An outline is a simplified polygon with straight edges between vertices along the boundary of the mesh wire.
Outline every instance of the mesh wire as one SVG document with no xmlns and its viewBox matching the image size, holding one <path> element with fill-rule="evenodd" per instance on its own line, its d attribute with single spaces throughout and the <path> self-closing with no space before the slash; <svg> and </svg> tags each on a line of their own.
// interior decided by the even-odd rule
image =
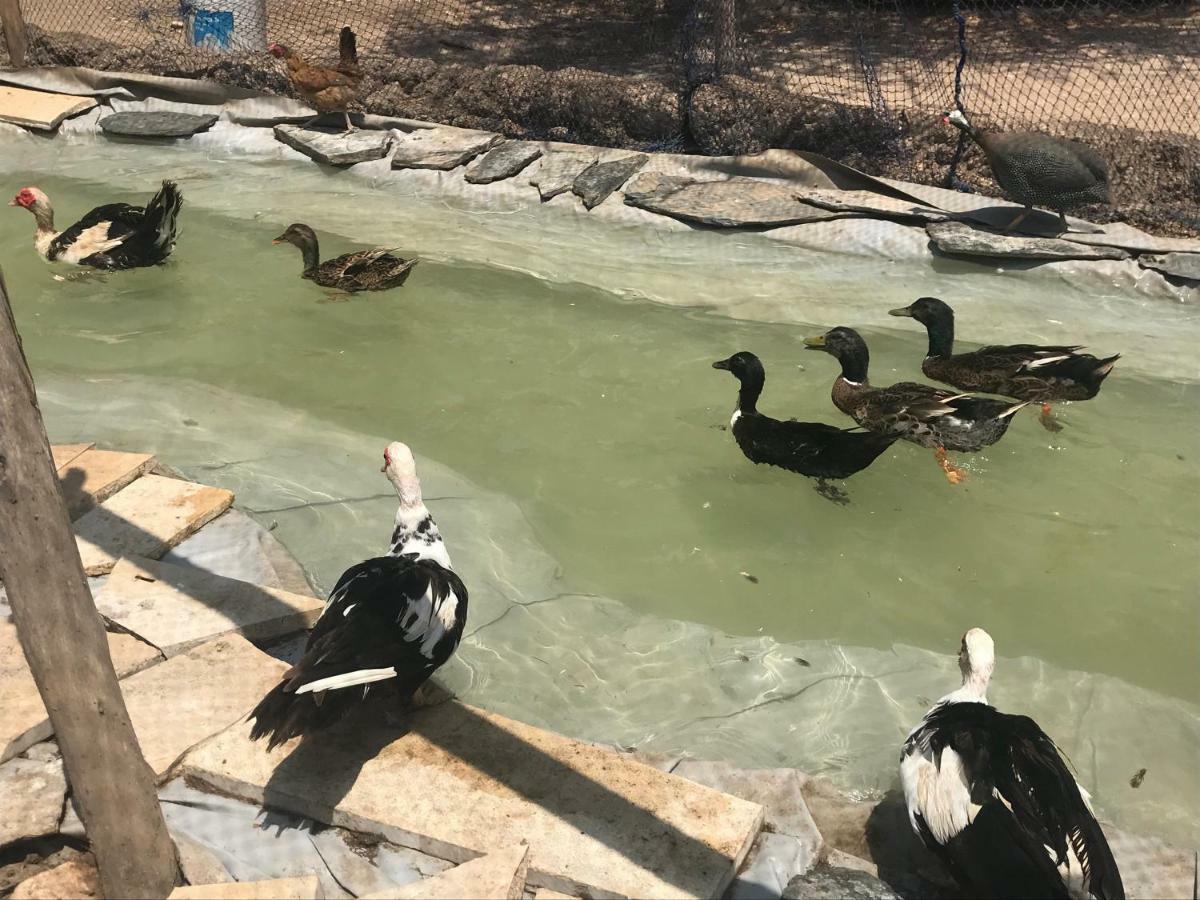
<svg viewBox="0 0 1200 900">
<path fill-rule="evenodd" d="M 262 51 L 267 39 L 280 41 L 316 63 L 334 62 L 340 26 L 354 27 L 365 73 L 359 101 L 367 111 L 498 130 L 506 134 L 646 149 L 677 148 L 716 154 L 753 152 L 772 146 L 812 150 L 878 174 L 998 194 L 980 152 L 940 122 L 939 114 L 959 102 L 982 128 L 999 130 L 1032 129 L 1090 142 L 1109 159 L 1117 210 L 1089 210 L 1097 218 L 1121 218 L 1175 233 L 1200 234 L 1200 1 L 1184 0 L 612 0 L 265 0 L 21 0 L 30 38 L 29 63 L 78 65 L 215 79 L 252 88 L 290 93 L 281 65 Z"/>
</svg>

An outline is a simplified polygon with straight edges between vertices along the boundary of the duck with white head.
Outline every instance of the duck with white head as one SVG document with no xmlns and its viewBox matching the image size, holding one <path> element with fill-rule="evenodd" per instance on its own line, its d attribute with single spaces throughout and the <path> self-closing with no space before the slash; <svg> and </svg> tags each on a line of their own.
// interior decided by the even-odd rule
<svg viewBox="0 0 1200 900">
<path fill-rule="evenodd" d="M 1124 900 L 1121 876 L 1102 829 L 1091 810 L 1089 794 L 1078 785 L 1052 739 L 1029 717 L 1000 712 L 987 703 L 987 692 L 995 664 L 994 641 L 982 628 L 971 628 L 962 638 L 958 660 L 962 686 L 939 700 L 906 739 L 901 755 L 900 774 L 911 825 L 924 844 L 942 859 L 966 896 L 995 898 L 1062 897 L 1091 897 L 1097 900 Z"/>
<path fill-rule="evenodd" d="M 461 639 L 467 618 L 468 590 L 452 568 L 440 533 L 423 501 L 413 453 L 405 443 L 392 442 L 385 450 L 383 471 L 396 489 L 399 503 L 389 554 L 360 562 L 345 571 L 330 594 L 325 609 L 311 631 L 301 660 L 290 669 L 252 712 L 251 738 L 267 737 L 270 749 L 301 735 L 314 734 L 338 721 L 373 693 L 386 692 L 401 708 L 411 704 L 418 689 L 451 657 Z"/>
</svg>

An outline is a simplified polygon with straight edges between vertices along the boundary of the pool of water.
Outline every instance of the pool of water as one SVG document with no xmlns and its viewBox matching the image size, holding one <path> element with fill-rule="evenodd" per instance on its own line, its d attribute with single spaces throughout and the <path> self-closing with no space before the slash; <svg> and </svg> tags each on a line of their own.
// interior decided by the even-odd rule
<svg viewBox="0 0 1200 900">
<path fill-rule="evenodd" d="M 756 237 L 581 224 L 558 209 L 472 209 L 435 192 L 372 190 L 367 180 L 302 164 L 209 158 L 185 151 L 29 142 L 39 152 L 4 161 L 6 190 L 36 182 L 56 200 L 62 222 L 106 200 L 144 201 L 159 177 L 177 177 L 187 198 L 179 249 L 166 267 L 63 282 L 31 250 L 32 219 L 21 209 L 0 213 L 0 257 L 54 438 L 88 438 L 156 452 L 202 480 L 227 485 L 283 538 L 322 586 L 386 540 L 391 513 L 376 466 L 384 439 L 405 439 L 437 474 L 433 507 L 473 589 L 473 625 L 497 621 L 464 646 L 457 677 L 468 697 L 586 736 L 824 771 L 861 790 L 890 784 L 897 740 L 928 699 L 956 685 L 949 657 L 967 626 L 986 626 L 1002 654 L 997 700 L 1063 724 L 1111 815 L 1155 831 L 1194 832 L 1200 701 L 1197 594 L 1200 487 L 1194 313 L 1179 305 L 952 267 L 937 276 L 878 260 L 818 257 Z M 763 357 L 769 380 L 760 408 L 773 415 L 845 424 L 828 399 L 835 362 L 802 350 L 801 337 L 839 323 L 859 327 L 870 343 L 876 383 L 918 377 L 924 334 L 889 321 L 885 311 L 925 293 L 940 295 L 1007 340 L 1069 338 L 1128 355 L 1096 400 L 1063 409 L 1064 431 L 1052 435 L 1023 413 L 1000 444 L 963 459 L 971 477 L 959 488 L 948 485 L 928 452 L 900 443 L 848 483 L 850 506 L 831 505 L 798 476 L 748 464 L 725 431 L 737 383 L 709 363 L 745 348 Z M 337 302 L 299 276 L 299 253 L 269 241 L 295 219 L 317 228 L 327 256 L 374 241 L 420 252 L 423 260 L 403 290 Z M 806 696 L 804 707 L 764 706 L 834 674 L 843 681 L 911 671 L 868 703 L 857 686 Z M 1138 794 L 1126 782 L 1143 765 L 1151 771 Z M 1145 747 L 1147 728 L 1163 735 L 1163 747 Z M 851 734 L 845 709 L 860 706 Z"/>
</svg>

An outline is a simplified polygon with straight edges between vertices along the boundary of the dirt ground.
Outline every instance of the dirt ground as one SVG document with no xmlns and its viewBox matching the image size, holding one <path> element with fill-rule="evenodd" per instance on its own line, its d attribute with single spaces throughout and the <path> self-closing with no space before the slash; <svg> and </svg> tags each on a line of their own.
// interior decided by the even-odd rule
<svg viewBox="0 0 1200 900">
<path fill-rule="evenodd" d="M 515 137 L 542 137 L 644 149 L 695 149 L 708 153 L 754 152 L 771 145 L 813 150 L 880 175 L 944 184 L 957 135 L 938 123 L 938 114 L 954 103 L 954 71 L 959 49 L 948 4 L 930 0 L 804 0 L 741 0 L 735 60 L 717 79 L 711 19 L 718 0 L 345 0 L 332 8 L 315 0 L 267 0 L 267 34 L 317 61 L 332 61 L 341 25 L 354 26 L 367 79 L 360 93 L 364 109 L 499 131 Z M 1190 0 L 1131 3 L 1126 0 L 968 0 L 965 26 L 970 58 L 963 74 L 962 100 L 980 126 L 1002 130 L 1031 128 L 1093 143 L 1109 159 L 1118 211 L 1091 211 L 1169 233 L 1200 235 L 1200 3 Z M 260 52 L 217 56 L 187 48 L 179 0 L 23 0 L 34 61 L 207 77 L 280 93 L 290 90 L 278 64 Z M 957 170 L 959 187 L 998 193 L 977 150 L 969 148 Z M 233 11 L 252 0 L 224 0 Z"/>
</svg>

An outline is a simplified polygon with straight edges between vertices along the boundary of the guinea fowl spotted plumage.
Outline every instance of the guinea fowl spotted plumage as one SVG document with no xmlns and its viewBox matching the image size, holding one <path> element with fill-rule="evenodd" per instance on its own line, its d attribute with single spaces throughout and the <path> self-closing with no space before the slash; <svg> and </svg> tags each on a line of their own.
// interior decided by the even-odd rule
<svg viewBox="0 0 1200 900">
<path fill-rule="evenodd" d="M 986 693 L 995 662 L 993 640 L 983 629 L 973 628 L 963 636 L 959 657 L 963 686 L 939 700 L 906 739 L 901 753 L 900 774 L 911 825 L 924 844 L 944 862 L 966 896 L 985 898 L 1065 898 L 1080 894 L 1102 900 L 1123 900 L 1125 894 L 1120 872 L 1085 791 L 1076 782 L 1051 738 L 1029 717 L 1001 713 L 987 703 Z"/>
<path fill-rule="evenodd" d="M 1026 344 L 997 346 L 991 345 L 967 353 L 953 354 L 954 330 L 954 310 L 938 298 L 922 297 L 907 307 L 891 310 L 889 315 L 910 317 L 925 325 L 928 333 L 928 353 L 922 364 L 922 371 L 928 377 L 963 390 L 985 392 L 1042 403 L 1042 423 L 1054 431 L 1060 428 L 1050 418 L 1049 402 L 1060 400 L 1084 400 L 1094 398 L 1121 355 L 1100 358 L 1077 351 L 1084 349 L 1079 345 L 1047 346 Z"/>
<path fill-rule="evenodd" d="M 397 491 L 399 502 L 389 555 L 361 561 L 344 572 L 330 594 L 325 609 L 311 631 L 302 657 L 254 709 L 251 739 L 267 737 L 271 748 L 299 735 L 315 732 L 341 719 L 368 695 L 374 685 L 392 692 L 403 705 L 454 652 L 462 636 L 467 614 L 468 590 L 454 571 L 439 531 L 423 501 L 411 451 L 404 443 L 394 442 L 384 452 L 384 471 Z"/>
<path fill-rule="evenodd" d="M 390 250 L 378 248 L 345 254 L 324 262 L 320 261 L 318 240 L 314 231 L 307 225 L 295 222 L 273 241 L 274 244 L 291 243 L 301 251 L 304 265 L 302 276 L 323 286 L 349 292 L 385 290 L 403 285 L 417 263 L 416 259 L 407 260 L 393 255 Z"/>
<path fill-rule="evenodd" d="M 173 251 L 177 236 L 177 219 L 182 203 L 182 193 L 174 182 L 164 181 L 160 190 L 144 208 L 122 203 L 105 204 L 90 211 L 77 222 L 62 231 L 55 231 L 53 209 L 47 194 L 35 187 L 23 187 L 8 204 L 28 209 L 35 216 L 36 226 L 34 240 L 36 252 L 46 260 L 110 270 L 126 269 L 149 266 L 163 262 Z"/>
<path fill-rule="evenodd" d="M 983 132 L 973 126 L 961 109 L 943 113 L 943 121 L 965 132 L 980 146 L 987 158 L 996 181 L 1011 199 L 1026 207 L 1009 224 L 1004 231 L 1012 231 L 1036 206 L 1057 211 L 1064 231 L 1070 230 L 1063 211 L 1090 204 L 1110 203 L 1107 162 L 1095 150 L 1085 144 L 1034 132 Z"/>
<path fill-rule="evenodd" d="M 837 428 L 826 424 L 777 420 L 760 413 L 756 405 L 765 384 L 765 371 L 758 357 L 752 353 L 744 351 L 713 363 L 713 368 L 730 371 L 740 382 L 738 400 L 730 424 L 735 440 L 745 456 L 754 463 L 771 465 L 817 479 L 816 491 L 834 502 L 847 502 L 846 494 L 826 483 L 826 479 L 844 479 L 866 468 L 897 439 L 899 435 Z"/>
<path fill-rule="evenodd" d="M 842 371 L 832 387 L 832 400 L 837 407 L 867 429 L 887 434 L 897 434 L 909 441 L 934 450 L 938 463 L 951 483 L 958 484 L 966 475 L 947 459 L 946 450 L 974 451 L 998 442 L 1006 432 L 1013 414 L 1027 405 L 1028 401 L 1012 404 L 992 399 L 952 393 L 929 385 L 910 382 L 897 383 L 885 388 L 876 388 L 868 381 L 869 353 L 866 343 L 855 330 L 839 326 L 823 334 L 805 340 L 806 349 L 826 352 L 838 359 Z"/>
</svg>

